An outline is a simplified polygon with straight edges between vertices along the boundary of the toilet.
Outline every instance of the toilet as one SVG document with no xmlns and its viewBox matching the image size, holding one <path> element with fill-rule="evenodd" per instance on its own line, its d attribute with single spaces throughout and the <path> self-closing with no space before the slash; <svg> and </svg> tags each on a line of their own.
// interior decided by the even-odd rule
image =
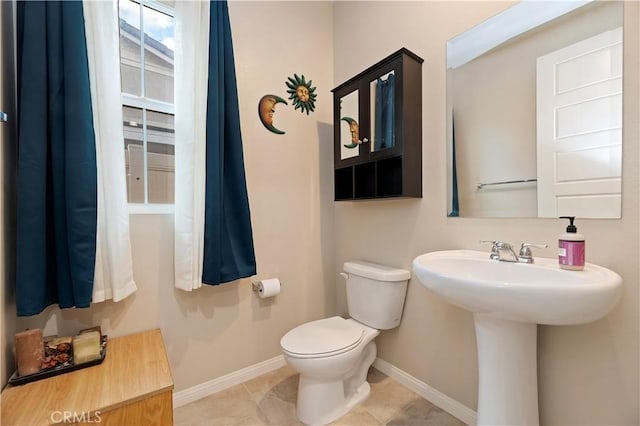
<svg viewBox="0 0 640 426">
<path fill-rule="evenodd" d="M 377 349 L 374 339 L 383 330 L 395 328 L 399 325 L 403 310 L 407 284 L 410 277 L 410 271 L 364 261 L 350 261 L 344 263 L 344 276 L 346 280 L 346 288 L 349 319 L 336 316 L 306 323 L 296 327 L 283 336 L 280 343 L 286 362 L 300 374 L 296 407 L 298 419 L 308 425 L 323 425 L 338 419 L 369 396 L 370 386 L 366 379 L 368 370 L 376 358 Z"/>
</svg>

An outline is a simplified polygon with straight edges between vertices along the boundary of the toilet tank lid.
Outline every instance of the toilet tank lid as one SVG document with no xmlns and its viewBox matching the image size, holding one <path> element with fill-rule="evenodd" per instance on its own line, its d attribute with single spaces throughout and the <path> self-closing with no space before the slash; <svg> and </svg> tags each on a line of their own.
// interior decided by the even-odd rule
<svg viewBox="0 0 640 426">
<path fill-rule="evenodd" d="M 398 281 L 405 281 L 410 279 L 411 275 L 410 271 L 402 269 L 361 260 L 357 260 L 355 261 L 349 261 L 344 263 L 344 271 L 358 276 L 381 281 L 389 281 L 393 282 Z"/>
</svg>

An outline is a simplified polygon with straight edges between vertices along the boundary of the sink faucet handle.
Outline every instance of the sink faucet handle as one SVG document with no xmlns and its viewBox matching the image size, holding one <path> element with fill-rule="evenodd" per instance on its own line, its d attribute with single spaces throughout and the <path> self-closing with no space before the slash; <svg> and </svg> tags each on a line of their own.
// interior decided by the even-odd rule
<svg viewBox="0 0 640 426">
<path fill-rule="evenodd" d="M 479 242 L 484 243 L 490 243 L 493 245 L 492 249 L 494 250 L 505 249 L 507 250 L 512 249 L 512 245 L 510 243 L 498 240 L 482 240 Z"/>
<path fill-rule="evenodd" d="M 495 260 L 499 260 L 500 256 L 499 249 L 500 245 L 503 244 L 501 241 L 495 240 L 480 240 L 480 243 L 487 244 L 492 244 L 490 259 Z"/>
<path fill-rule="evenodd" d="M 543 244 L 531 243 L 523 242 L 520 247 L 519 258 L 520 262 L 527 263 L 534 263 L 533 257 L 532 255 L 531 248 L 543 249 L 548 247 L 548 244 Z"/>
<path fill-rule="evenodd" d="M 480 240 L 479 242 L 483 244 L 492 244 L 492 251 L 496 251 L 497 252 L 499 247 L 502 243 L 501 241 L 493 240 Z"/>
<path fill-rule="evenodd" d="M 526 249 L 534 248 L 541 249 L 548 248 L 548 245 L 546 244 L 532 243 L 523 242 L 521 245 L 521 250 Z"/>
</svg>

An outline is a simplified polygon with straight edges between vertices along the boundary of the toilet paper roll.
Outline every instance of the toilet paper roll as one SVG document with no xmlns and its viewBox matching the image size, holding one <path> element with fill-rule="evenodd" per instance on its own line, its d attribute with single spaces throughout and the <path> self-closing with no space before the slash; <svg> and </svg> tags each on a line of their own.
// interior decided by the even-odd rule
<svg viewBox="0 0 640 426">
<path fill-rule="evenodd" d="M 263 280 L 258 283 L 258 294 L 260 298 L 265 298 L 272 297 L 280 293 L 281 288 L 281 284 L 279 278 L 272 278 Z"/>
</svg>

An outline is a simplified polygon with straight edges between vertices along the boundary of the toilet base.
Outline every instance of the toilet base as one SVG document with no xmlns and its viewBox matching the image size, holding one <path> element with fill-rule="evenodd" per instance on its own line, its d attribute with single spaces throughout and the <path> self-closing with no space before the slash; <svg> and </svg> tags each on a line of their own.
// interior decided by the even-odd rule
<svg viewBox="0 0 640 426">
<path fill-rule="evenodd" d="M 347 377 L 340 377 L 332 381 L 300 375 L 296 408 L 298 419 L 307 425 L 318 426 L 330 423 L 346 414 L 355 406 L 367 399 L 371 390 L 370 386 L 366 379 L 367 372 L 375 359 L 377 351 L 375 343 L 371 340 L 363 350 L 361 361 Z"/>
<path fill-rule="evenodd" d="M 352 408 L 364 401 L 369 397 L 371 390 L 370 384 L 367 382 L 363 382 L 354 394 L 350 400 L 348 404 L 348 412 Z"/>
<path fill-rule="evenodd" d="M 345 400 L 343 383 L 340 381 L 329 384 L 325 382 L 317 383 L 313 383 L 314 379 L 300 377 L 299 391 L 297 407 L 297 415 L 298 419 L 307 425 L 316 426 L 324 425 L 334 421 L 346 414 L 355 406 L 367 399 L 370 393 L 370 386 L 368 382 L 362 383 L 351 397 Z M 306 405 L 305 402 L 311 402 Z"/>
</svg>

